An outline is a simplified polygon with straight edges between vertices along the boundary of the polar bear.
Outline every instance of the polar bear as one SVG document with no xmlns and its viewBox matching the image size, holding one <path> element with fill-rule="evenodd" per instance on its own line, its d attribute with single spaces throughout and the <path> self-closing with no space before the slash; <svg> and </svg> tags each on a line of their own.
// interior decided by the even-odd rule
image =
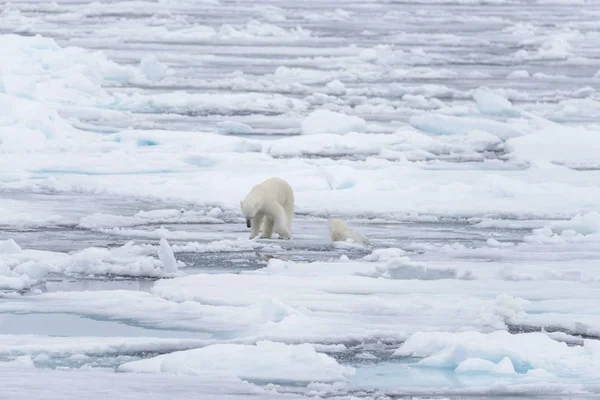
<svg viewBox="0 0 600 400">
<path fill-rule="evenodd" d="M 350 239 L 358 244 L 365 245 L 369 245 L 370 243 L 369 239 L 353 231 L 343 220 L 339 219 L 331 219 L 328 224 L 329 228 L 330 235 L 333 242 L 337 242 L 339 241 L 344 242 Z"/>
<path fill-rule="evenodd" d="M 240 202 L 241 210 L 246 219 L 247 227 L 251 228 L 250 239 L 252 239 L 258 235 L 262 223 L 264 222 L 262 233 L 260 238 L 271 238 L 274 229 L 280 238 L 291 239 L 291 227 L 294 214 L 294 196 L 293 191 L 289 184 L 284 180 L 279 178 L 270 178 L 253 187 L 245 199 Z"/>
</svg>

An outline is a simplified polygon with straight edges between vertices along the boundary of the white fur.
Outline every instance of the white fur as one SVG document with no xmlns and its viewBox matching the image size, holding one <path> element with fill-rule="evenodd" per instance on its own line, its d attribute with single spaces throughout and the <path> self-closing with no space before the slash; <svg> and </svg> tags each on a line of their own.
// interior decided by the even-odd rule
<svg viewBox="0 0 600 400">
<path fill-rule="evenodd" d="M 263 228 L 260 238 L 271 238 L 273 231 L 279 234 L 279 238 L 291 239 L 291 227 L 294 214 L 294 197 L 293 190 L 287 182 L 279 178 L 270 178 L 265 181 L 253 187 L 246 197 L 240 204 L 242 212 L 247 221 L 250 221 L 251 227 L 250 240 L 257 236 L 262 224 Z"/>
<path fill-rule="evenodd" d="M 368 238 L 359 234 L 351 229 L 343 220 L 339 219 L 330 219 L 329 222 L 329 230 L 332 241 L 337 242 L 344 242 L 350 239 L 358 244 L 365 245 L 371 244 Z"/>
</svg>

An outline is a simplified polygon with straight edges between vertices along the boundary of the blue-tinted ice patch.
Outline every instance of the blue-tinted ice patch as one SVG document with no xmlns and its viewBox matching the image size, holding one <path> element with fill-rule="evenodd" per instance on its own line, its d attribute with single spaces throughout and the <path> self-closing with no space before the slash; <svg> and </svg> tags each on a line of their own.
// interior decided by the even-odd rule
<svg viewBox="0 0 600 400">
<path fill-rule="evenodd" d="M 235 152 L 239 153 L 256 152 L 261 152 L 262 150 L 262 146 L 263 145 L 258 142 L 244 141 L 240 141 L 240 142 L 233 146 L 232 151 Z"/>
<path fill-rule="evenodd" d="M 356 181 L 351 179 L 346 179 L 336 183 L 334 180 L 330 180 L 328 179 L 327 181 L 328 185 L 331 190 L 339 190 L 350 189 L 354 187 L 356 183 Z"/>
<path fill-rule="evenodd" d="M 366 363 L 355 367 L 355 375 L 350 379 L 349 384 L 355 387 L 363 389 L 378 389 L 383 390 L 409 386 L 414 387 L 455 387 L 460 385 L 453 371 L 449 369 L 432 369 L 414 368 L 415 359 L 400 359 L 396 362 Z"/>
<path fill-rule="evenodd" d="M 160 144 L 156 141 L 148 139 L 141 139 L 137 141 L 137 145 L 141 147 L 152 146 L 156 146 Z"/>
<path fill-rule="evenodd" d="M 325 179 L 330 190 L 341 190 L 350 189 L 356 186 L 357 180 L 352 171 L 352 170 L 346 167 L 334 166 L 336 167 L 322 168 L 320 172 L 324 179 Z"/>
<path fill-rule="evenodd" d="M 185 162 L 192 165 L 199 167 L 208 167 L 213 166 L 217 164 L 217 160 L 213 158 L 205 156 L 197 155 L 199 156 L 190 156 L 184 159 Z"/>
</svg>

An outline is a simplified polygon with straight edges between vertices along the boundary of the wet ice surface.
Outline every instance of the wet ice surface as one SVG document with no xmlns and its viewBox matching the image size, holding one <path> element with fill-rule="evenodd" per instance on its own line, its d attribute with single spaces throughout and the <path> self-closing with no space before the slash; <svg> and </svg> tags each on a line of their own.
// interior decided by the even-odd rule
<svg viewBox="0 0 600 400">
<path fill-rule="evenodd" d="M 13 1 L 0 11 L 0 338 L 0 387 L 9 398 L 80 398 L 92 388 L 121 399 L 188 397 L 217 398 L 279 398 L 282 393 L 314 397 L 406 398 L 597 397 L 600 392 L 600 267 L 599 160 L 598 155 L 599 4 L 592 1 L 430 1 L 408 2 L 277 0 L 256 4 L 226 1 L 161 0 L 157 2 Z M 294 239 L 249 241 L 238 203 L 253 185 L 273 174 L 285 177 L 296 191 Z M 370 247 L 331 243 L 326 225 L 329 217 L 341 218 L 372 242 Z"/>
<path fill-rule="evenodd" d="M 226 319 L 206 324 L 201 320 L 210 317 L 200 310 L 173 309 L 165 319 L 151 317 L 133 305 L 145 299 L 125 295 L 137 291 L 165 296 L 154 290 L 156 277 L 135 277 L 78 273 L 52 273 L 16 298 L 5 292 L 6 298 L 0 302 L 0 335 L 6 339 L 0 359 L 13 364 L 25 356 L 35 368 L 51 370 L 69 369 L 116 370 L 122 365 L 148 359 L 180 349 L 196 348 L 217 343 L 253 343 L 255 334 L 232 333 Z M 370 238 L 374 249 L 402 248 L 412 262 L 426 262 L 428 267 L 454 267 L 459 276 L 468 270 L 475 274 L 466 280 L 455 282 L 458 292 L 472 291 L 481 295 L 487 291 L 476 281 L 492 278 L 488 285 L 500 285 L 498 289 L 487 290 L 492 299 L 498 294 L 515 292 L 526 297 L 518 281 L 546 279 L 544 274 L 565 274 L 563 287 L 581 279 L 580 273 L 589 273 L 597 282 L 598 269 L 575 268 L 569 276 L 563 262 L 579 258 L 595 265 L 597 249 L 575 246 L 550 253 L 547 247 L 523 243 L 533 227 L 550 224 L 549 220 L 488 220 L 485 225 L 477 219 L 448 218 L 442 221 L 389 221 L 361 219 L 351 220 L 352 225 Z M 429 311 L 416 309 L 406 316 L 382 315 L 384 319 L 401 319 L 395 334 L 349 332 L 348 337 L 334 327 L 330 333 L 309 333 L 313 328 L 306 329 L 307 340 L 342 365 L 352 366 L 356 370 L 343 387 L 325 386 L 319 389 L 330 394 L 360 393 L 370 397 L 382 392 L 391 395 L 466 395 L 474 391 L 484 396 L 489 388 L 498 384 L 498 376 L 491 374 L 457 375 L 450 367 L 436 368 L 418 366 L 420 358 L 393 355 L 407 336 L 401 332 L 412 324 L 403 322 L 404 318 L 412 319 L 416 327 L 441 328 L 437 323 L 448 324 L 447 316 L 461 311 L 451 309 L 438 318 Z M 216 243 L 211 234 L 220 232 L 240 238 L 248 234 L 240 220 L 218 224 L 170 224 L 169 230 L 197 235 L 197 252 L 176 252 L 176 258 L 187 265 L 181 269 L 184 275 L 240 274 L 274 267 L 272 259 L 295 262 L 289 271 L 272 270 L 273 274 L 317 276 L 322 273 L 343 279 L 347 272 L 330 270 L 342 256 L 358 262 L 374 250 L 332 245 L 327 238 L 326 221 L 317 217 L 298 216 L 295 227 L 295 239 L 290 242 L 277 240 L 263 241 L 260 247 L 248 249 L 241 246 L 202 252 L 202 246 Z M 95 229 L 76 227 L 83 218 L 98 212 L 124 216 L 162 208 L 161 202 L 138 202 L 127 198 L 111 201 L 100 198 L 92 210 L 87 205 L 88 195 L 66 194 L 38 194 L 27 199 L 34 209 L 40 203 L 56 208 L 65 202 L 79 206 L 68 208 L 72 222 L 62 227 L 11 228 L 2 230 L 0 240 L 14 238 L 24 249 L 74 253 L 93 246 L 118 248 L 128 242 L 129 238 L 108 233 L 99 237 Z M 595 340 L 599 336 L 596 323 L 589 333 L 565 326 L 507 319 L 506 329 L 515 334 L 545 330 L 557 340 L 573 347 L 581 347 L 585 338 Z M 288 305 L 262 304 L 262 318 L 278 322 L 290 312 L 280 307 L 297 307 L 289 295 L 279 296 L 276 291 L 266 295 Z M 285 380 L 246 377 L 247 381 L 261 386 L 270 382 L 276 384 L 279 392 L 302 393 L 304 389 Z M 143 236 L 141 231 L 152 232 L 163 224 L 144 223 L 136 226 L 135 245 L 157 244 L 157 238 Z M 518 375 L 501 378 L 514 386 L 506 392 L 525 394 L 538 387 L 536 383 L 525 382 Z M 220 302 L 203 283 L 197 283 L 201 301 L 219 307 Z M 582 385 L 593 392 L 594 380 L 572 377 L 561 380 L 562 385 Z M 121 346 L 108 351 L 91 344 L 103 338 L 117 340 Z M 244 290 L 233 285 L 220 291 L 236 291 L 231 297 L 239 308 L 244 302 Z M 451 285 L 438 285 L 434 284 L 423 293 L 452 293 Z M 405 295 L 416 296 L 425 288 L 413 281 Z M 60 350 L 60 343 L 52 342 L 53 338 L 73 338 L 70 348 Z M 191 343 L 162 344 L 161 338 L 198 340 Z M 357 297 L 372 297 L 381 289 L 383 298 L 397 290 L 381 288 L 371 294 L 363 293 Z M 408 279 L 436 279 L 409 269 Z M 183 203 L 167 205 L 186 213 L 195 207 Z M 129 338 L 145 338 L 150 344 L 128 345 Z M 5 192 L 5 198 L 23 199 L 24 192 Z M 189 245 L 189 240 L 171 240 L 172 247 Z M 284 334 L 279 340 L 296 343 L 295 335 Z M 113 290 L 124 296 L 105 303 Z M 364 324 L 382 324 L 378 319 L 366 317 Z M 61 295 L 56 298 L 37 299 L 44 293 Z M 491 238 L 510 247 L 496 247 Z M 323 267 L 311 268 L 313 262 L 324 262 Z M 349 312 L 355 307 L 349 297 L 347 306 Z M 90 291 L 101 294 L 85 299 Z M 131 207 L 121 208 L 119 203 L 129 203 Z M 519 277 L 518 273 L 528 273 L 532 277 Z M 556 289 L 549 288 L 549 300 Z M 277 338 L 269 334 L 258 339 Z M 468 317 L 465 321 L 469 326 L 474 320 Z M 10 344 L 20 337 L 21 344 Z M 516 269 L 515 277 L 506 276 Z M 204 364 L 208 369 L 212 362 L 208 360 Z M 173 314 L 183 318 L 179 323 Z M 175 301 L 180 296 L 175 288 Z M 123 307 L 124 314 L 114 308 Z"/>
</svg>

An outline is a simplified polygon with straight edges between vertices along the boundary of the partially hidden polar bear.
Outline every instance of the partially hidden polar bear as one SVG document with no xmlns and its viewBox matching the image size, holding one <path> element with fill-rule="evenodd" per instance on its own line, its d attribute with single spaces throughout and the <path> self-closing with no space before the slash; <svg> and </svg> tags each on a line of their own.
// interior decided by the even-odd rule
<svg viewBox="0 0 600 400">
<path fill-rule="evenodd" d="M 251 229 L 250 240 L 257 236 L 262 224 L 263 228 L 260 238 L 271 238 L 273 230 L 278 233 L 280 238 L 291 239 L 291 227 L 294 214 L 294 196 L 293 191 L 289 184 L 284 180 L 279 178 L 270 178 L 253 187 L 246 197 L 240 204 L 242 213 L 246 219 L 247 227 Z"/>
<path fill-rule="evenodd" d="M 369 239 L 352 230 L 343 220 L 339 219 L 331 219 L 328 224 L 329 228 L 330 235 L 333 242 L 345 242 L 349 240 L 349 239 L 357 244 L 364 245 L 370 245 Z"/>
</svg>

